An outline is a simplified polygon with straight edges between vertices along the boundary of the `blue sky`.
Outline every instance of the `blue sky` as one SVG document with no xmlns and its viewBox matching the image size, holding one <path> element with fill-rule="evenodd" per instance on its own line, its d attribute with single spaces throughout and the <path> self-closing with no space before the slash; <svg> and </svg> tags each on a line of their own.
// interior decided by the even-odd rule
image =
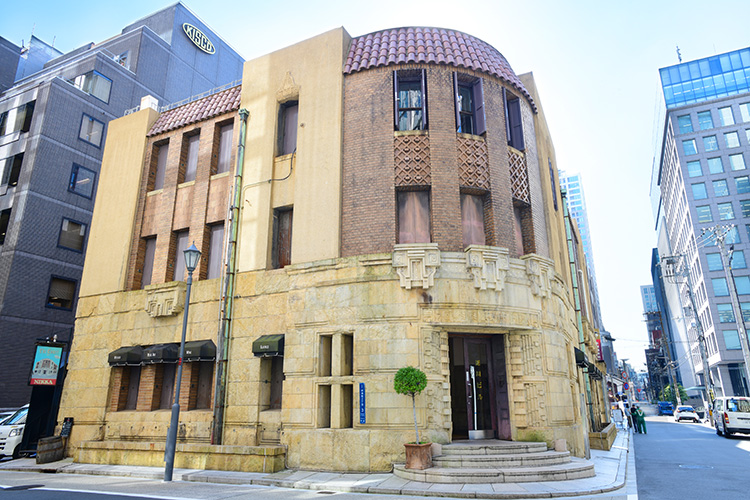
<svg viewBox="0 0 750 500">
<path fill-rule="evenodd" d="M 640 285 L 651 283 L 649 265 L 656 239 L 648 194 L 654 157 L 655 131 L 660 134 L 662 125 L 655 126 L 659 89 L 658 68 L 678 63 L 675 46 L 679 46 L 685 61 L 750 46 L 747 25 L 750 14 L 750 1 L 635 1 L 625 2 L 537 0 L 453 2 L 439 1 L 379 2 L 294 0 L 281 2 L 220 0 L 183 2 L 248 60 L 342 25 L 353 36 L 398 26 L 434 26 L 460 30 L 487 41 L 504 54 L 517 74 L 533 71 L 556 149 L 558 166 L 569 173 L 582 172 L 605 327 L 616 337 L 617 354 L 642 369 L 647 338 L 640 297 Z M 0 12 L 0 36 L 20 45 L 33 34 L 65 52 L 89 42 L 99 42 L 119 32 L 126 25 L 172 3 L 167 1 L 90 2 L 37 0 L 33 2 L 4 2 Z"/>
</svg>

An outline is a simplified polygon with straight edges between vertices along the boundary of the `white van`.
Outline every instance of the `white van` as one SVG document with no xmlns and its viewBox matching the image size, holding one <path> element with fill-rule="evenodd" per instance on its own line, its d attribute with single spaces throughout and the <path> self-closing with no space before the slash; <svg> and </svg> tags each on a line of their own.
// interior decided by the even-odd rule
<svg viewBox="0 0 750 500">
<path fill-rule="evenodd" d="M 713 416 L 716 433 L 728 437 L 736 432 L 745 433 L 750 433 L 750 397 L 733 396 L 731 397 L 719 397 L 715 399 Z"/>
<path fill-rule="evenodd" d="M 18 459 L 20 450 L 20 444 L 22 440 L 28 411 L 28 403 L 0 424 L 0 457 L 4 456 L 11 456 Z"/>
</svg>

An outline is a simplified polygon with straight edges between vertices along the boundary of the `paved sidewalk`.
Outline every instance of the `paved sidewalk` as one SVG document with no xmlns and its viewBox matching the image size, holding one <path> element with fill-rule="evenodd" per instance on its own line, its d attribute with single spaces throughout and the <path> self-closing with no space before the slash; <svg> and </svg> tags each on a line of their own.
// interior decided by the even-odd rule
<svg viewBox="0 0 750 500">
<path fill-rule="evenodd" d="M 582 500 L 589 499 L 633 500 L 637 498 L 634 455 L 632 447 L 633 441 L 628 432 L 620 431 L 610 451 L 591 450 L 591 458 L 595 467 L 596 477 L 568 481 L 524 483 L 468 484 L 441 484 L 410 481 L 396 477 L 391 473 L 342 473 L 287 470 L 271 474 L 205 470 L 174 469 L 173 480 L 178 481 L 244 485 L 260 485 L 331 492 L 345 492 L 467 498 L 492 498 L 509 499 L 577 497 Z M 159 480 L 163 479 L 163 468 L 136 466 L 118 466 L 74 463 L 69 459 L 54 463 L 37 465 L 34 459 L 19 459 L 0 464 L 0 471 L 14 471 L 77 474 L 130 477 Z"/>
</svg>

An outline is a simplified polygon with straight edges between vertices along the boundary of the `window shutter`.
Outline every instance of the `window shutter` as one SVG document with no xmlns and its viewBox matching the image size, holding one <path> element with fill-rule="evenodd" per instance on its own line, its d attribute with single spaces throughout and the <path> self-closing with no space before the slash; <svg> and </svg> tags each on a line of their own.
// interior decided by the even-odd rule
<svg viewBox="0 0 750 500">
<path fill-rule="evenodd" d="M 524 150 L 525 148 L 523 133 L 522 119 L 520 107 L 520 99 L 515 99 L 509 102 L 509 111 L 511 118 L 511 145 L 518 150 Z"/>
<path fill-rule="evenodd" d="M 506 134 L 506 139 L 509 145 L 512 141 L 510 126 L 510 116 L 508 106 L 508 102 L 506 89 L 503 86 L 502 93 L 503 105 L 505 118 Z"/>
<path fill-rule="evenodd" d="M 457 73 L 454 72 L 453 75 L 454 97 L 455 110 L 456 124 L 456 128 L 457 132 L 461 133 L 461 125 L 459 103 L 459 97 L 458 86 Z"/>
<path fill-rule="evenodd" d="M 483 81 L 480 77 L 477 82 L 473 85 L 474 111 L 476 127 L 475 134 L 480 136 L 486 132 L 486 126 L 485 111 L 483 95 Z"/>
<path fill-rule="evenodd" d="M 398 80 L 398 76 L 397 71 L 393 70 L 393 79 L 394 101 L 394 130 L 399 130 L 399 102 L 398 95 L 399 91 Z"/>
<path fill-rule="evenodd" d="M 422 119 L 423 123 L 422 130 L 428 130 L 427 100 L 426 91 L 426 70 L 422 68 L 421 73 L 421 85 L 422 99 L 421 97 L 422 105 Z"/>
</svg>

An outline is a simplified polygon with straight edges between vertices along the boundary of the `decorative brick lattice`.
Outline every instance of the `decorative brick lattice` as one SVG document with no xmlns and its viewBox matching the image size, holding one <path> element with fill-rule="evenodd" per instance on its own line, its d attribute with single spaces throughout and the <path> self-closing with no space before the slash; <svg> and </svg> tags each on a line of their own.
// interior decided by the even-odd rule
<svg viewBox="0 0 750 500">
<path fill-rule="evenodd" d="M 429 137 L 422 135 L 404 135 L 395 137 L 394 142 L 394 150 L 395 182 L 396 186 L 423 185 L 427 185 L 431 184 Z"/>
<path fill-rule="evenodd" d="M 490 190 L 489 164 L 487 146 L 484 141 L 459 136 L 457 142 L 459 170 L 459 182 L 461 186 L 475 187 L 486 190 Z"/>
<path fill-rule="evenodd" d="M 527 165 L 525 156 L 521 153 L 509 148 L 509 160 L 511 183 L 511 190 L 513 198 L 528 204 L 531 204 L 529 180 Z"/>
</svg>

